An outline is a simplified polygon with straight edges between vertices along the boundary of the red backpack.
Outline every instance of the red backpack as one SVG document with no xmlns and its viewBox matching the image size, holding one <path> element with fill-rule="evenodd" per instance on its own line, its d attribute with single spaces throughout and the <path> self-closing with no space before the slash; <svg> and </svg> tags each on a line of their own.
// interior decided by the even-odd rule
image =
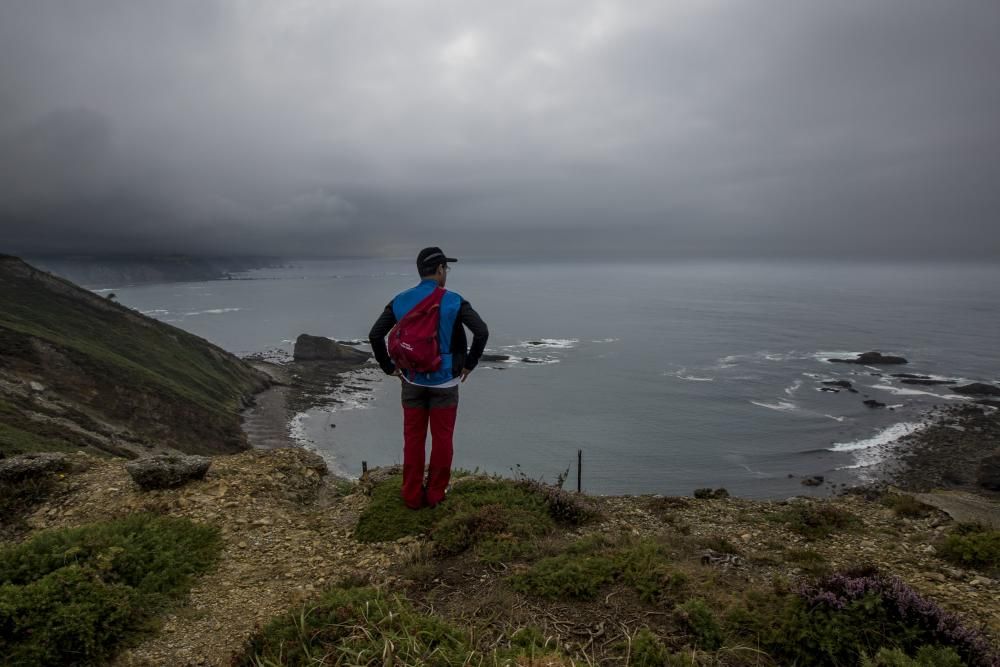
<svg viewBox="0 0 1000 667">
<path fill-rule="evenodd" d="M 388 354 L 398 368 L 411 371 L 427 373 L 438 370 L 442 362 L 439 349 L 438 334 L 440 315 L 440 304 L 446 290 L 438 286 L 428 296 L 409 311 L 393 328 L 388 335 Z"/>
</svg>

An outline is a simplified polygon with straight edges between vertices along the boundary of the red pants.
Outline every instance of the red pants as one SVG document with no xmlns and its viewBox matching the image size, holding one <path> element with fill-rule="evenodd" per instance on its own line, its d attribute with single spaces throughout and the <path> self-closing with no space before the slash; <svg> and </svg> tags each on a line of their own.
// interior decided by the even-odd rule
<svg viewBox="0 0 1000 667">
<path fill-rule="evenodd" d="M 402 396 L 404 421 L 403 483 L 401 493 L 402 499 L 409 508 L 418 509 L 423 506 L 434 506 L 443 500 L 450 480 L 450 471 L 453 455 L 453 435 L 457 414 L 458 388 L 438 389 L 413 385 L 404 382 Z M 426 483 L 424 479 L 427 431 L 430 426 L 432 445 Z"/>
</svg>

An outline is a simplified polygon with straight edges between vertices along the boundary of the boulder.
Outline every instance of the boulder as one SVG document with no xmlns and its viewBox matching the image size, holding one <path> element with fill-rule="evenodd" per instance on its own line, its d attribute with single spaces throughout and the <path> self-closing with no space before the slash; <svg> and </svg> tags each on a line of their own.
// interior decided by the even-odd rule
<svg viewBox="0 0 1000 667">
<path fill-rule="evenodd" d="M 886 404 L 873 399 L 863 400 L 863 404 L 870 408 L 885 408 Z"/>
<path fill-rule="evenodd" d="M 480 358 L 481 361 L 488 362 L 502 362 L 509 361 L 511 357 L 509 355 L 493 354 L 483 354 Z"/>
<path fill-rule="evenodd" d="M 371 354 L 339 343 L 326 337 L 301 334 L 296 340 L 293 355 L 294 361 L 325 361 L 362 363 L 370 358 Z"/>
<path fill-rule="evenodd" d="M 822 381 L 822 384 L 834 387 L 839 387 L 843 388 L 848 389 L 852 387 L 852 382 L 848 380 L 842 379 L 836 380 L 826 380 Z"/>
<path fill-rule="evenodd" d="M 63 472 L 70 469 L 71 465 L 65 454 L 59 453 L 33 453 L 14 456 L 0 460 L 0 482 L 17 482 L 29 479 L 33 479 L 57 472 Z"/>
<path fill-rule="evenodd" d="M 950 387 L 952 390 L 960 394 L 974 396 L 1000 396 L 1000 387 L 989 384 L 976 382 L 967 385 Z"/>
<path fill-rule="evenodd" d="M 131 461 L 125 464 L 125 468 L 139 487 L 145 490 L 178 487 L 192 480 L 203 478 L 211 465 L 211 458 L 192 455 L 158 455 Z"/>
<path fill-rule="evenodd" d="M 801 484 L 807 486 L 818 486 L 823 484 L 825 480 L 824 476 L 818 475 L 814 475 L 801 480 Z"/>
<path fill-rule="evenodd" d="M 984 488 L 996 491 L 1000 491 L 1000 451 L 997 452 L 982 459 L 979 466 L 977 481 L 978 485 Z"/>
<path fill-rule="evenodd" d="M 907 359 L 898 356 L 884 355 L 876 351 L 871 351 L 860 354 L 856 359 L 841 359 L 831 358 L 826 361 L 837 363 L 850 363 L 864 365 L 899 365 L 908 363 Z"/>
</svg>

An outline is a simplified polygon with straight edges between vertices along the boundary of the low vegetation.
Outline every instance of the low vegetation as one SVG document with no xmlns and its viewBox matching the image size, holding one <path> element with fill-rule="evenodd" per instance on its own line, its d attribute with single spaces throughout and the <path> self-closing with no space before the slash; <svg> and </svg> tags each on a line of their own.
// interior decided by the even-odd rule
<svg viewBox="0 0 1000 667">
<path fill-rule="evenodd" d="M 220 544 L 218 530 L 185 520 L 136 514 L 122 520 L 42 533 L 26 542 L 0 551 L 0 653 L 9 664 L 88 664 L 104 662 L 118 646 L 154 624 L 156 615 L 187 592 L 193 577 L 210 569 L 217 558 Z"/>
<path fill-rule="evenodd" d="M 942 558 L 957 565 L 982 569 L 992 573 L 1000 573 L 1000 531 L 990 529 L 980 524 L 968 523 L 958 525 L 946 539 L 938 551 Z"/>
<path fill-rule="evenodd" d="M 895 515 L 902 518 L 920 518 L 929 516 L 934 512 L 933 508 L 921 502 L 912 496 L 904 493 L 889 493 L 884 496 L 883 503 L 892 510 Z"/>
<path fill-rule="evenodd" d="M 401 476 L 393 476 L 372 488 L 370 503 L 359 519 L 354 536 L 362 542 L 377 542 L 427 534 L 433 539 L 438 556 L 451 556 L 459 554 L 474 546 L 479 546 L 485 558 L 495 560 L 504 555 L 516 555 L 520 542 L 550 533 L 557 525 L 580 525 L 592 515 L 578 499 L 563 491 L 534 483 L 497 478 L 473 477 L 457 480 L 446 501 L 435 507 L 415 511 L 407 508 L 400 498 Z"/>
<path fill-rule="evenodd" d="M 774 520 L 783 523 L 791 530 L 811 540 L 824 539 L 839 531 L 857 529 L 860 525 L 858 518 L 846 510 L 827 504 L 819 504 L 808 502 L 799 502 L 792 505 L 787 509 L 774 515 Z"/>
<path fill-rule="evenodd" d="M 234 667 L 252 667 L 326 665 L 398 665 L 402 666 L 505 665 L 568 665 L 573 664 L 556 654 L 539 632 L 521 632 L 489 650 L 480 649 L 476 640 L 476 629 L 456 626 L 433 615 L 419 612 L 402 596 L 389 594 L 372 587 L 349 586 L 330 588 L 319 601 L 273 621 L 251 639 L 244 653 L 233 660 Z"/>
</svg>

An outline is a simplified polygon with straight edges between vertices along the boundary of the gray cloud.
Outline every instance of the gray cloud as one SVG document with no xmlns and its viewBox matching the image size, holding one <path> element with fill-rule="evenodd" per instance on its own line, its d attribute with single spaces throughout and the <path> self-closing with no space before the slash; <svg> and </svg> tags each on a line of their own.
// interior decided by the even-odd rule
<svg viewBox="0 0 1000 667">
<path fill-rule="evenodd" d="M 761 3 L 704 1 L 610 3 L 597 0 L 495 3 L 314 2 L 252 3 L 198 0 L 165 3 L 119 0 L 86 3 L 16 0 L 0 5 L 0 236 L 5 251 L 25 253 L 161 252 L 318 255 L 408 254 L 416 244 L 441 243 L 451 252 L 632 255 L 959 256 L 996 259 L 1000 254 L 1000 76 L 1000 4 L 906 0 L 830 3 L 779 0 Z"/>
</svg>

